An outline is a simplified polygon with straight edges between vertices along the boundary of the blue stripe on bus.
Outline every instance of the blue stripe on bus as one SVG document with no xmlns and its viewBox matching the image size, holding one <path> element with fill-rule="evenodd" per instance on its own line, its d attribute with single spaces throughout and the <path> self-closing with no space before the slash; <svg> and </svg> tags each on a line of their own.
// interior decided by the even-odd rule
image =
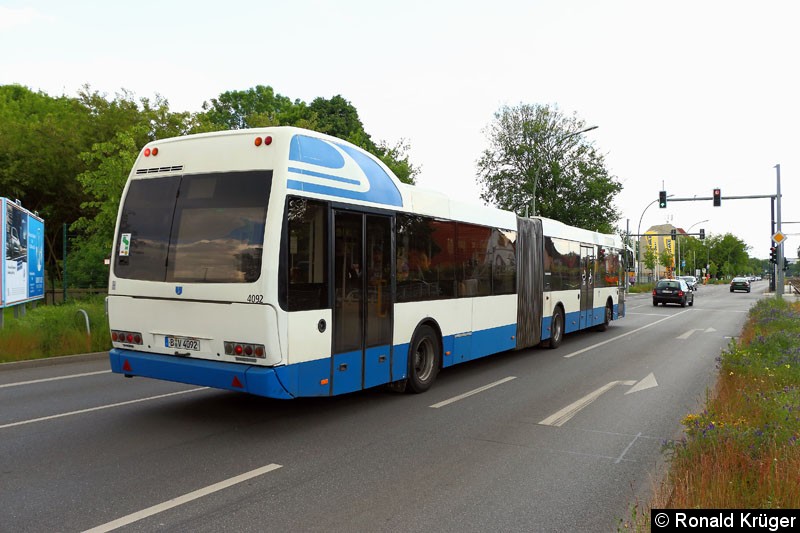
<svg viewBox="0 0 800 533">
<path fill-rule="evenodd" d="M 409 343 L 399 345 L 375 347 L 367 350 L 363 364 L 360 350 L 336 355 L 333 362 L 328 358 L 279 367 L 268 367 L 146 353 L 114 348 L 109 353 L 112 371 L 121 374 L 146 377 L 253 394 L 278 399 L 289 399 L 300 396 L 315 397 L 341 394 L 361 390 L 362 385 L 367 388 L 407 378 Z M 515 348 L 516 323 L 504 326 L 443 337 L 443 366 L 446 367 Z M 580 321 L 580 312 L 572 312 L 566 316 L 565 333 L 577 331 Z M 592 310 L 587 327 L 603 323 L 605 308 L 599 307 Z M 551 316 L 543 319 L 542 340 L 550 339 Z M 613 316 L 618 317 L 619 309 L 615 304 Z"/>
<path fill-rule="evenodd" d="M 153 378 L 183 383 L 249 393 L 281 399 L 290 399 L 294 396 L 289 394 L 277 377 L 274 369 L 256 366 L 145 353 L 115 348 L 108 352 L 112 371 L 121 374 Z"/>
<path fill-rule="evenodd" d="M 304 135 L 296 135 L 291 139 L 289 160 L 316 166 L 318 170 L 306 169 L 302 170 L 292 165 L 288 170 L 299 176 L 310 175 L 346 183 L 368 185 L 366 191 L 356 191 L 338 187 L 333 183 L 326 185 L 305 182 L 300 178 L 287 180 L 287 187 L 291 189 L 394 206 L 403 206 L 402 197 L 392 177 L 371 157 L 350 146 Z M 363 184 L 357 177 L 338 177 L 328 174 L 328 170 L 345 168 L 346 163 L 342 152 L 358 166 L 367 182 Z"/>
<path fill-rule="evenodd" d="M 443 366 L 449 366 L 487 356 L 496 353 L 516 348 L 516 323 L 504 326 L 449 336 L 443 339 L 444 349 Z"/>
<path fill-rule="evenodd" d="M 605 319 L 605 307 L 596 307 L 588 312 L 588 319 L 581 329 L 580 323 L 581 311 L 577 311 L 565 314 L 564 334 L 571 333 L 602 324 Z M 552 321 L 552 317 L 543 317 L 541 340 L 546 340 L 550 338 L 550 330 Z M 619 317 L 619 305 L 614 303 L 612 315 L 612 320 L 617 320 Z"/>
</svg>

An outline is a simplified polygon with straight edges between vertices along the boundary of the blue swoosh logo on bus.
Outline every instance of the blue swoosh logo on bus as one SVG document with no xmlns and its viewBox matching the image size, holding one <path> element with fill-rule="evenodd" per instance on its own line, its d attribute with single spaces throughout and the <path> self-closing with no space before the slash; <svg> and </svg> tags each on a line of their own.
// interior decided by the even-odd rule
<svg viewBox="0 0 800 533">
<path fill-rule="evenodd" d="M 391 176 L 371 158 L 353 147 L 304 135 L 296 135 L 291 140 L 289 158 L 291 163 L 287 170 L 292 176 L 287 182 L 287 187 L 291 189 L 393 206 L 402 206 L 402 197 Z"/>
</svg>

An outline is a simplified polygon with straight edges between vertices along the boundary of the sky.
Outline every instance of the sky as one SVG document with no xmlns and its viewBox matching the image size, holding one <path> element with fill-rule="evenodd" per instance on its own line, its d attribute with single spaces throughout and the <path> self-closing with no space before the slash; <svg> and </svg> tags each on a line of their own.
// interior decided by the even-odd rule
<svg viewBox="0 0 800 533">
<path fill-rule="evenodd" d="M 662 223 L 715 235 L 731 233 L 748 244 L 751 257 L 768 258 L 772 219 L 769 199 L 725 199 L 730 196 L 776 195 L 779 164 L 786 256 L 795 258 L 800 241 L 800 59 L 800 1 L 676 0 L 669 2 L 622 0 L 382 0 L 193 1 L 141 0 L 136 2 L 0 0 L 0 84 L 20 84 L 53 96 L 75 96 L 83 84 L 112 98 L 126 89 L 138 98 L 165 97 L 172 111 L 200 111 L 202 103 L 224 92 L 267 84 L 282 95 L 305 101 L 341 95 L 353 104 L 371 138 L 394 144 L 402 139 L 410 145 L 411 162 L 421 170 L 416 184 L 481 204 L 475 164 L 488 145 L 487 128 L 502 105 L 539 104 L 553 106 L 598 128 L 582 136 L 605 156 L 607 168 L 625 187 L 614 201 L 621 215 L 619 226 L 634 233 Z M 713 208 L 711 200 L 675 202 L 660 210 L 656 202 L 660 189 L 677 198 L 711 197 L 714 187 L 722 190 L 722 206 Z"/>
</svg>

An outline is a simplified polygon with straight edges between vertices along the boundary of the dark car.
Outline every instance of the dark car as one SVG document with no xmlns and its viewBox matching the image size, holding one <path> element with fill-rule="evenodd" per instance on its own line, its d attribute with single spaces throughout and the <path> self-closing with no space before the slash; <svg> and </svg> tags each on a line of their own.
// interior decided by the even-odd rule
<svg viewBox="0 0 800 533">
<path fill-rule="evenodd" d="M 733 291 L 741 290 L 745 291 L 749 293 L 750 291 L 750 282 L 747 278 L 743 277 L 736 277 L 732 279 L 730 286 L 730 292 L 735 292 Z"/>
<path fill-rule="evenodd" d="M 688 304 L 689 306 L 693 306 L 694 294 L 689 288 L 686 282 L 682 279 L 665 279 L 658 281 L 652 293 L 653 299 L 653 305 L 656 306 L 660 303 L 665 306 L 668 303 L 676 303 L 684 307 Z"/>
</svg>

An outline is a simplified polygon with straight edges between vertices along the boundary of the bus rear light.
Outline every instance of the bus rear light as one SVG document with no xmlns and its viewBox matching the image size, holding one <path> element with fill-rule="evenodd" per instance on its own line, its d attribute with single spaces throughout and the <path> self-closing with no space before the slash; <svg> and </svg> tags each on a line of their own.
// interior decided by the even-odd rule
<svg viewBox="0 0 800 533">
<path fill-rule="evenodd" d="M 142 345 L 143 343 L 143 339 L 141 333 L 135 332 L 131 332 L 115 330 L 111 330 L 111 335 L 112 341 L 122 343 Z"/>
<path fill-rule="evenodd" d="M 149 148 L 145 148 L 144 151 L 144 155 L 145 157 L 149 157 L 151 154 L 151 149 Z"/>
<path fill-rule="evenodd" d="M 266 136 L 262 139 L 261 137 L 256 137 L 254 141 L 255 146 L 257 147 L 263 145 L 267 146 L 271 145 L 271 144 L 273 140 L 271 136 Z"/>
<path fill-rule="evenodd" d="M 256 147 L 261 146 L 262 142 L 262 138 L 260 137 L 256 137 L 254 143 Z"/>
<path fill-rule="evenodd" d="M 152 154 L 153 156 L 157 156 L 159 151 L 157 147 L 154 147 L 152 150 Z"/>
<path fill-rule="evenodd" d="M 260 358 L 265 358 L 265 349 L 264 345 L 229 341 L 225 341 L 224 346 L 226 356 L 227 355 L 232 355 L 237 356 L 242 355 Z"/>
</svg>

